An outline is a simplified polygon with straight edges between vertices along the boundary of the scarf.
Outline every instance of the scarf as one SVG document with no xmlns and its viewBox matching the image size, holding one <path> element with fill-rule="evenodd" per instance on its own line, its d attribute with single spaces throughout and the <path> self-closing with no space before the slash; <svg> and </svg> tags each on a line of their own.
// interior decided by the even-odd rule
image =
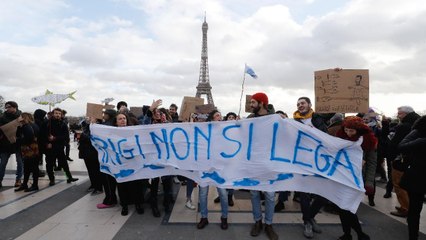
<svg viewBox="0 0 426 240">
<path fill-rule="evenodd" d="M 308 113 L 304 115 L 301 115 L 299 111 L 295 111 L 293 114 L 293 118 L 296 119 L 307 119 L 312 118 L 312 116 L 314 112 L 311 108 Z"/>
</svg>

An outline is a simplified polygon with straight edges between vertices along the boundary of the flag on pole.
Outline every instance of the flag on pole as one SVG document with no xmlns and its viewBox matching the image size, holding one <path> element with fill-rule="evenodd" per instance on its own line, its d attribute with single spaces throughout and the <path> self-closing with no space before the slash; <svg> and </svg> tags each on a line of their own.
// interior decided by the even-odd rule
<svg viewBox="0 0 426 240">
<path fill-rule="evenodd" d="M 258 77 L 252 68 L 246 65 L 245 66 L 245 73 L 249 74 L 250 76 L 256 79 L 258 78 Z"/>
</svg>

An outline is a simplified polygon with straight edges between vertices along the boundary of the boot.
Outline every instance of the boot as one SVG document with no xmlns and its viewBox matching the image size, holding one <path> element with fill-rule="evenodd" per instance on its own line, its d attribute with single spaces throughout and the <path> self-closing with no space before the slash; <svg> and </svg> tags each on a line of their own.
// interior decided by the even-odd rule
<svg viewBox="0 0 426 240">
<path fill-rule="evenodd" d="M 232 206 L 230 207 L 234 206 L 233 195 L 228 195 L 228 206 Z"/>
<path fill-rule="evenodd" d="M 374 195 L 368 195 L 368 199 L 370 207 L 371 206 L 375 206 L 374 197 Z"/>
<path fill-rule="evenodd" d="M 16 180 L 16 181 L 14 185 L 14 187 L 20 187 L 22 183 L 20 179 Z"/>
</svg>

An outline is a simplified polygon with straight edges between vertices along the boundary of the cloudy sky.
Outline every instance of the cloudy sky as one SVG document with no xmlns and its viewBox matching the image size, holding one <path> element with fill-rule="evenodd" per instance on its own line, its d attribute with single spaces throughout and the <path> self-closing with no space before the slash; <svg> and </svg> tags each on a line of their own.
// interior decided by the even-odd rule
<svg viewBox="0 0 426 240">
<path fill-rule="evenodd" d="M 99 103 L 105 98 L 113 97 L 115 101 L 124 100 L 131 106 L 140 106 L 150 104 L 152 100 L 161 98 L 166 108 L 171 103 L 181 104 L 183 96 L 195 96 L 201 57 L 202 34 L 201 27 L 205 12 L 207 13 L 209 66 L 213 97 L 218 108 L 225 114 L 229 111 L 238 111 L 245 62 L 257 72 L 258 79 L 246 78 L 245 93 L 250 94 L 260 91 L 266 92 L 276 108 L 292 114 L 298 97 L 307 96 L 314 98 L 313 85 L 313 71 L 338 67 L 349 69 L 370 69 L 370 106 L 394 117 L 397 106 L 412 105 L 417 112 L 426 112 L 426 6 L 423 0 L 346 0 L 157 0 L 153 1 L 143 0 L 16 0 L 0 2 L 0 95 L 7 100 L 16 100 L 23 111 L 32 111 L 37 108 L 49 108 L 32 102 L 31 98 L 43 94 L 48 89 L 55 93 L 69 93 L 76 90 L 76 101 L 68 99 L 57 106 L 69 111 L 70 115 L 85 115 L 86 102 Z"/>
</svg>

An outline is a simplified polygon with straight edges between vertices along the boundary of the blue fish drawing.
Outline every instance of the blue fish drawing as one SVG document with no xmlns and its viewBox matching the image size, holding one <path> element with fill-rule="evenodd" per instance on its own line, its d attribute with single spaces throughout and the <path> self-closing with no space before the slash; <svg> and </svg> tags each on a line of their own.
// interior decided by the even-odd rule
<svg viewBox="0 0 426 240">
<path fill-rule="evenodd" d="M 294 176 L 293 174 L 289 173 L 283 174 L 285 173 L 281 173 L 279 174 L 278 174 L 277 178 L 273 180 L 269 180 L 270 184 L 272 184 L 277 181 L 281 181 L 293 178 Z"/>
<path fill-rule="evenodd" d="M 159 166 L 155 165 L 151 165 L 153 164 L 149 165 L 144 164 L 143 168 L 149 168 L 153 170 L 162 169 L 166 168 L 164 167 Z"/>
<path fill-rule="evenodd" d="M 101 165 L 100 168 L 102 170 L 104 170 L 110 173 L 111 173 L 111 172 L 108 166 L 104 165 Z"/>
<path fill-rule="evenodd" d="M 203 172 L 203 176 L 200 178 L 210 178 L 220 184 L 221 184 L 225 183 L 225 179 L 221 177 L 220 176 L 216 171 L 214 171 L 211 173 Z"/>
<path fill-rule="evenodd" d="M 134 173 L 134 170 L 132 169 L 127 169 L 123 170 L 120 170 L 120 172 L 116 174 L 114 174 L 115 179 L 116 178 L 120 178 L 127 177 Z"/>
<path fill-rule="evenodd" d="M 243 178 L 243 180 L 238 181 L 234 181 L 234 186 L 255 186 L 260 184 L 260 181 L 251 179 L 249 178 Z"/>
</svg>

